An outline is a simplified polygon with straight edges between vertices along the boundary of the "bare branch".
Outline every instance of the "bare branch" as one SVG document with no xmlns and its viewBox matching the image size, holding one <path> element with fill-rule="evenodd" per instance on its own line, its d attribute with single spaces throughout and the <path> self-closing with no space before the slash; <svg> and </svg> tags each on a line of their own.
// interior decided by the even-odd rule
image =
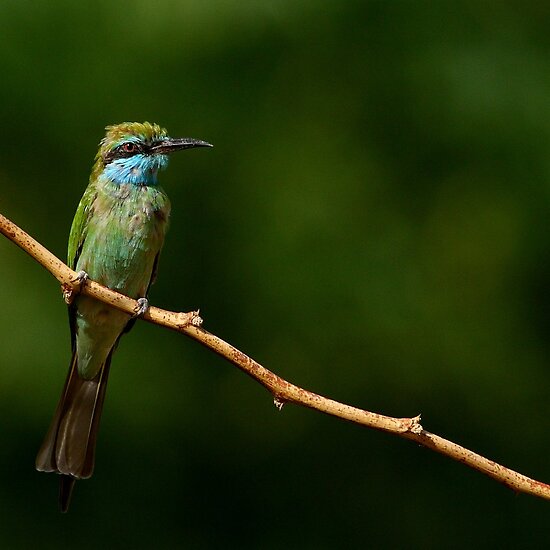
<svg viewBox="0 0 550 550">
<path fill-rule="evenodd" d="M 483 457 L 459 445 L 424 430 L 420 423 L 420 416 L 409 418 L 393 418 L 350 406 L 308 391 L 281 378 L 228 343 L 203 329 L 198 312 L 182 313 L 172 312 L 151 306 L 141 319 L 182 333 L 197 341 L 233 364 L 261 384 L 272 394 L 275 405 L 280 409 L 286 402 L 301 405 L 360 425 L 394 434 L 436 451 L 479 471 L 514 490 L 550 500 L 550 485 L 534 480 Z M 136 310 L 136 301 L 91 281 L 86 281 L 82 288 L 77 274 L 39 243 L 13 223 L 0 214 L 0 232 L 20 247 L 55 276 L 62 285 L 66 299 L 70 300 L 74 292 L 81 292 L 132 315 Z"/>
</svg>

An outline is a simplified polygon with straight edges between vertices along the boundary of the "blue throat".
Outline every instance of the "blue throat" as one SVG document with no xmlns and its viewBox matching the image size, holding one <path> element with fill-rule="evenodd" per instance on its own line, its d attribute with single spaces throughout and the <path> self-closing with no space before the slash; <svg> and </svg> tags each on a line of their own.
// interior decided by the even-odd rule
<svg viewBox="0 0 550 550">
<path fill-rule="evenodd" d="M 102 175 L 117 184 L 127 184 L 153 186 L 158 185 L 157 175 L 159 170 L 163 170 L 167 165 L 169 160 L 167 155 L 157 154 L 150 155 L 138 154 L 128 158 L 118 159 L 106 165 L 103 171 Z"/>
</svg>

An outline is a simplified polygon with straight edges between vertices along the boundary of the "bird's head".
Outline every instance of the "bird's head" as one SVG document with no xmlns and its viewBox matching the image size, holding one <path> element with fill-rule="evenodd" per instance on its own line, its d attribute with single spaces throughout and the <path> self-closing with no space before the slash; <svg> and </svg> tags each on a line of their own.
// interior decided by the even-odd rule
<svg viewBox="0 0 550 550">
<path fill-rule="evenodd" d="M 175 151 L 198 147 L 212 147 L 212 145 L 204 141 L 191 138 L 170 138 L 165 129 L 156 124 L 148 123 L 127 122 L 106 127 L 106 135 L 101 141 L 92 173 L 92 177 L 102 176 L 118 184 L 153 185 L 157 183 L 157 172 L 168 165 L 168 155 Z"/>
</svg>

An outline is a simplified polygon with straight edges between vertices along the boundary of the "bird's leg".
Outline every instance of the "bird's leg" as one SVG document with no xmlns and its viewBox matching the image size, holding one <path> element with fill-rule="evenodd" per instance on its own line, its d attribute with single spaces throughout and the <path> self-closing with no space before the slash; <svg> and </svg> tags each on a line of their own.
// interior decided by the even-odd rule
<svg viewBox="0 0 550 550">
<path fill-rule="evenodd" d="M 147 299 L 148 298 L 143 297 L 138 299 L 137 300 L 137 305 L 135 309 L 134 308 L 134 313 L 133 318 L 141 317 L 142 316 L 148 311 L 149 307 L 149 303 Z"/>
<path fill-rule="evenodd" d="M 62 285 L 62 291 L 65 302 L 69 305 L 73 302 L 75 298 L 80 292 L 89 277 L 87 273 L 83 270 L 79 271 L 74 279 L 71 279 L 70 283 Z"/>
</svg>

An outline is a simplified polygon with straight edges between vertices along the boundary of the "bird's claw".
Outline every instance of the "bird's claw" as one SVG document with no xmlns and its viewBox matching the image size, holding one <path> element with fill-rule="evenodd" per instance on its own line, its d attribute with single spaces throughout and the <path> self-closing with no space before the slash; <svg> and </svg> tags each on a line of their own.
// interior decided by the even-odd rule
<svg viewBox="0 0 550 550">
<path fill-rule="evenodd" d="M 86 282 L 89 278 L 89 277 L 86 271 L 80 270 L 77 274 L 76 278 L 72 281 L 79 284 L 80 286 Z"/>
<path fill-rule="evenodd" d="M 148 311 L 149 307 L 149 301 L 145 298 L 139 298 L 137 301 L 136 309 L 135 307 L 134 312 L 133 318 L 141 317 L 142 316 Z"/>
<path fill-rule="evenodd" d="M 75 298 L 80 292 L 83 286 L 89 278 L 88 274 L 82 270 L 77 273 L 75 278 L 70 280 L 70 282 L 62 285 L 62 290 L 64 301 L 69 305 L 71 305 Z"/>
</svg>

